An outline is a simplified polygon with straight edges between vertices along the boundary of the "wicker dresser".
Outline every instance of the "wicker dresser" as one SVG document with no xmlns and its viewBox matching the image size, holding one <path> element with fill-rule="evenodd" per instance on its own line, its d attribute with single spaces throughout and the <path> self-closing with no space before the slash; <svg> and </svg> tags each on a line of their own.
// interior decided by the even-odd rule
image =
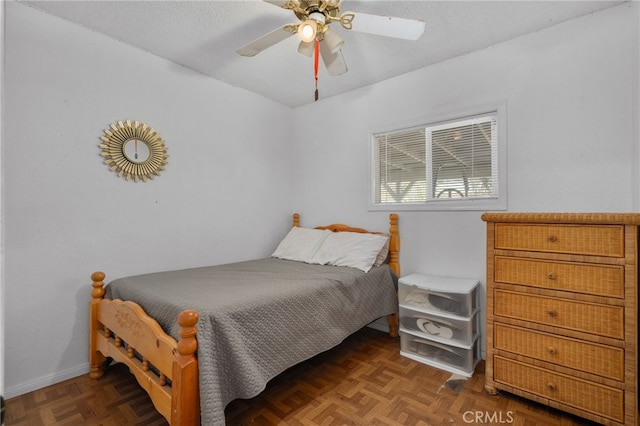
<svg viewBox="0 0 640 426">
<path fill-rule="evenodd" d="M 487 223 L 486 390 L 493 394 L 502 390 L 525 397 L 603 424 L 616 425 L 620 424 L 637 425 L 640 420 L 638 412 L 637 302 L 638 236 L 640 214 L 626 213 L 598 213 L 590 214 L 568 213 L 486 213 L 481 217 Z"/>
</svg>

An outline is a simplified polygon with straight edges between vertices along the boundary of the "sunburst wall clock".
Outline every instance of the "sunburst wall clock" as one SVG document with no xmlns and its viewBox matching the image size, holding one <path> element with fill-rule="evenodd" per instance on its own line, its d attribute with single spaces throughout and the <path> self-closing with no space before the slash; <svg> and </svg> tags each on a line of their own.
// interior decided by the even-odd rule
<svg viewBox="0 0 640 426">
<path fill-rule="evenodd" d="M 140 180 L 145 181 L 159 175 L 167 163 L 167 149 L 164 142 L 154 129 L 149 127 L 145 124 L 134 121 L 126 120 L 125 122 L 119 121 L 115 124 L 111 124 L 109 128 L 104 130 L 105 135 L 100 138 L 103 143 L 99 145 L 102 150 L 101 156 L 105 157 L 104 163 L 108 165 L 111 171 L 115 172 L 120 177 L 137 182 Z"/>
</svg>

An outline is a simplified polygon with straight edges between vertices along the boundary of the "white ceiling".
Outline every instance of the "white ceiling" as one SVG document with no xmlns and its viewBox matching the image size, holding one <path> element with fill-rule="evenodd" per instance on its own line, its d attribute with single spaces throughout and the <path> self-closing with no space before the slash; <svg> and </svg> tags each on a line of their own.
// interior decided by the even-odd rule
<svg viewBox="0 0 640 426">
<path fill-rule="evenodd" d="M 292 37 L 250 58 L 239 56 L 236 50 L 264 34 L 286 24 L 299 22 L 292 12 L 262 1 L 189 1 L 169 0 L 117 1 L 87 0 L 83 1 L 53 0 L 40 1 L 20 0 L 20 2 L 58 16 L 225 82 L 260 94 L 283 104 L 294 107 L 313 102 L 314 83 L 312 59 L 297 53 L 297 39 Z M 416 19 L 426 22 L 426 33 L 416 42 L 346 31 L 337 24 L 331 25 L 346 41 L 342 49 L 349 71 L 341 76 L 329 76 L 321 65 L 319 80 L 320 99 L 368 85 L 467 53 L 624 2 L 615 0 L 593 1 L 362 1 L 343 0 L 341 10 Z"/>
</svg>

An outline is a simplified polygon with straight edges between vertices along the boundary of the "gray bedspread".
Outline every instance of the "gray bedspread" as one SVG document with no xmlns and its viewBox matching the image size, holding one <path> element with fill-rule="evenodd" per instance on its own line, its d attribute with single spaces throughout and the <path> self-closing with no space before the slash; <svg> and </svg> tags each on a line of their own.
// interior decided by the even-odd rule
<svg viewBox="0 0 640 426">
<path fill-rule="evenodd" d="M 225 425 L 224 407 L 235 398 L 250 398 L 260 393 L 270 379 L 292 366 L 337 345 L 348 336 L 375 319 L 397 311 L 397 296 L 392 273 L 387 265 L 372 268 L 367 274 L 355 268 L 316 265 L 272 258 L 230 264 L 156 273 L 123 278 L 112 281 L 107 287 L 107 297 L 135 301 L 173 337 L 179 340 L 177 315 L 185 309 L 194 309 L 201 315 L 197 328 L 202 425 Z"/>
</svg>

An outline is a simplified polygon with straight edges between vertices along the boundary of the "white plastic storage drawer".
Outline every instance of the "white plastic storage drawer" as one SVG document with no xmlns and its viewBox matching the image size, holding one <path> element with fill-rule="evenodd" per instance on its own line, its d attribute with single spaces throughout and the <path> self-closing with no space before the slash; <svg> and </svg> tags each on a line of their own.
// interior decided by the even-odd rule
<svg viewBox="0 0 640 426">
<path fill-rule="evenodd" d="M 458 346 L 467 346 L 471 345 L 479 333 L 480 328 L 479 311 L 469 318 L 465 318 L 452 315 L 434 314 L 424 312 L 403 307 L 400 307 L 400 326 L 404 330 L 418 334 L 430 339 Z"/>
<path fill-rule="evenodd" d="M 467 376 L 471 376 L 480 357 L 478 338 L 468 348 L 449 345 L 431 340 L 425 339 L 415 334 L 400 331 L 401 343 L 401 354 L 417 361 L 442 369 Z"/>
<path fill-rule="evenodd" d="M 399 279 L 399 305 L 424 310 L 454 314 L 463 317 L 471 317 L 479 307 L 478 280 L 442 277 L 419 274 L 412 274 Z"/>
</svg>

